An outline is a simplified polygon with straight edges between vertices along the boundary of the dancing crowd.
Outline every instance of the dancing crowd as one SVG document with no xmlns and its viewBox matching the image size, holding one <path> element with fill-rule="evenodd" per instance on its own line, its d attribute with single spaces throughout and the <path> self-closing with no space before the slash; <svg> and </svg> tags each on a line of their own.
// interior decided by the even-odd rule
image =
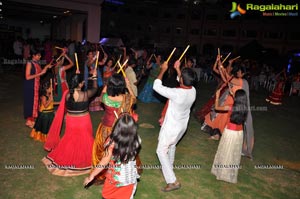
<svg viewBox="0 0 300 199">
<path fill-rule="evenodd" d="M 117 53 L 98 44 L 89 45 L 89 49 L 84 52 L 85 56 L 81 56 L 81 65 L 74 56 L 75 50 L 70 50 L 67 45 L 61 47 L 57 43 L 50 47 L 49 51 L 55 52 L 56 56 L 50 56 L 37 50 L 31 49 L 31 60 L 27 61 L 25 68 L 24 91 L 24 116 L 26 120 L 25 125 L 32 129 L 30 135 L 34 140 L 44 142 L 44 149 L 50 153 L 41 160 L 52 175 L 67 176 L 75 176 L 85 174 L 89 174 L 84 181 L 84 186 L 88 187 L 93 184 L 103 184 L 102 198 L 133 198 L 143 168 L 139 152 L 142 146 L 141 139 L 138 134 L 137 100 L 143 103 L 166 103 L 159 120 L 161 126 L 159 134 L 156 152 L 162 167 L 162 173 L 167 185 L 160 190 L 167 192 L 180 189 L 181 185 L 175 174 L 173 169 L 176 147 L 179 141 L 187 130 L 192 107 L 196 99 L 196 90 L 195 85 L 199 79 L 199 75 L 195 70 L 196 61 L 191 57 L 186 56 L 184 60 L 174 58 L 170 60 L 171 54 L 167 60 L 165 55 L 158 52 L 150 54 L 146 49 L 141 50 L 131 49 L 124 47 L 118 48 Z M 255 89 L 260 83 L 259 78 L 253 78 L 248 86 L 248 74 L 246 61 L 238 57 L 227 60 L 218 52 L 214 64 L 209 67 L 218 83 L 215 94 L 211 98 L 196 114 L 197 118 L 202 122 L 198 129 L 210 134 L 211 138 L 220 142 L 212 166 L 211 172 L 217 179 L 236 184 L 242 155 L 253 160 L 254 131 L 250 106 L 250 89 Z M 271 94 L 265 101 L 275 104 L 281 104 L 286 80 L 286 72 L 283 70 L 275 76 L 276 84 Z M 104 111 L 103 117 L 100 121 L 94 138 L 90 111 Z M 43 67 L 39 64 L 43 53 L 47 64 Z M 253 68 L 254 76 L 258 76 L 264 72 L 257 73 Z M 299 73 L 293 80 L 299 82 Z M 64 126 L 64 135 L 59 137 Z M 291 92 L 300 92 L 295 88 Z"/>
</svg>

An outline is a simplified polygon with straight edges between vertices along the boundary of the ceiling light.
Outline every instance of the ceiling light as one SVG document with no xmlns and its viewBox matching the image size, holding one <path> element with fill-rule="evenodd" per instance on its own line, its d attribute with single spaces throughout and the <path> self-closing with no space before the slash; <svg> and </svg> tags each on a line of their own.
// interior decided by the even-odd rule
<svg viewBox="0 0 300 199">
<path fill-rule="evenodd" d="M 53 17 L 54 19 L 58 17 L 56 16 L 55 14 Z"/>
</svg>

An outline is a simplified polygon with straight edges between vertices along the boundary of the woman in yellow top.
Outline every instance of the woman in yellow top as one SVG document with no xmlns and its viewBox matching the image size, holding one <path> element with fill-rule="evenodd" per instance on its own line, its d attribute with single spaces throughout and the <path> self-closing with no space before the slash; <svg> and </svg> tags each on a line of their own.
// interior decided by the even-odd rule
<svg viewBox="0 0 300 199">
<path fill-rule="evenodd" d="M 37 141 L 44 142 L 46 141 L 47 135 L 52 122 L 54 117 L 53 98 L 52 88 L 50 82 L 46 82 L 41 86 L 39 96 L 40 94 L 40 103 L 38 116 L 35 123 L 34 127 L 31 132 L 30 137 Z"/>
</svg>

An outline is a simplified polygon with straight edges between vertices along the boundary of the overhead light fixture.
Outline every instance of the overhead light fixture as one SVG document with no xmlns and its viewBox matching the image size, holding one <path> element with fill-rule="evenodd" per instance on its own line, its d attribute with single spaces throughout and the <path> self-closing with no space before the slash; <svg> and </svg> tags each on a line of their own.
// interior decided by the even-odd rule
<svg viewBox="0 0 300 199">
<path fill-rule="evenodd" d="M 43 21 L 42 19 L 40 22 L 41 24 L 45 22 Z"/>
<path fill-rule="evenodd" d="M 195 0 L 193 1 L 194 5 L 196 5 L 200 4 L 200 1 L 199 0 Z"/>
<path fill-rule="evenodd" d="M 64 14 L 70 13 L 69 9 L 68 11 L 67 9 L 65 12 L 64 10 Z"/>
<path fill-rule="evenodd" d="M 106 2 L 117 5 L 124 5 L 124 2 L 120 0 L 105 0 Z"/>
<path fill-rule="evenodd" d="M 56 16 L 55 14 L 53 17 L 54 19 L 58 17 Z"/>
</svg>

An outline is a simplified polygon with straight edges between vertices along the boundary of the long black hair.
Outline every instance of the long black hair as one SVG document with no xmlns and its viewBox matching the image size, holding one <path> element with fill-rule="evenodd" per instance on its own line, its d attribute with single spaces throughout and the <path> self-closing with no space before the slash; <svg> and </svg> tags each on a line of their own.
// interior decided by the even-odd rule
<svg viewBox="0 0 300 199">
<path fill-rule="evenodd" d="M 107 94 L 110 96 L 117 96 L 121 94 L 125 94 L 126 90 L 126 85 L 124 77 L 120 74 L 116 73 L 109 78 L 107 85 Z"/>
<path fill-rule="evenodd" d="M 80 74 L 76 74 L 72 76 L 71 81 L 69 87 L 70 85 L 69 93 L 70 91 L 70 97 L 69 99 L 73 102 L 74 102 L 74 98 L 73 96 L 75 87 L 76 89 L 80 83 L 83 82 L 83 76 Z"/>
<path fill-rule="evenodd" d="M 240 71 L 244 74 L 247 72 L 245 67 L 237 64 L 235 64 L 232 69 L 231 73 L 233 76 L 237 78 L 238 76 L 237 75 L 238 71 Z"/>
<path fill-rule="evenodd" d="M 119 119 L 116 122 L 113 128 L 112 132 L 110 136 L 110 141 L 105 147 L 105 151 L 107 151 L 110 144 L 114 142 L 114 146 L 112 154 L 115 159 L 121 161 L 121 163 L 126 163 L 129 161 L 135 160 L 135 159 L 141 148 L 141 140 L 137 132 L 137 125 L 133 118 L 129 113 L 125 113 L 125 114 L 120 115 Z"/>
<path fill-rule="evenodd" d="M 234 103 L 232 108 L 232 112 L 230 118 L 230 122 L 232 123 L 239 124 L 237 125 L 242 124 L 246 121 L 248 110 L 247 94 L 246 93 L 243 89 L 240 89 L 235 92 L 234 101 Z"/>
<path fill-rule="evenodd" d="M 42 97 L 40 96 L 45 96 L 48 101 L 47 90 L 49 87 L 50 89 L 50 82 L 49 81 L 45 81 L 43 82 L 42 83 L 39 89 L 39 96 Z"/>
</svg>

